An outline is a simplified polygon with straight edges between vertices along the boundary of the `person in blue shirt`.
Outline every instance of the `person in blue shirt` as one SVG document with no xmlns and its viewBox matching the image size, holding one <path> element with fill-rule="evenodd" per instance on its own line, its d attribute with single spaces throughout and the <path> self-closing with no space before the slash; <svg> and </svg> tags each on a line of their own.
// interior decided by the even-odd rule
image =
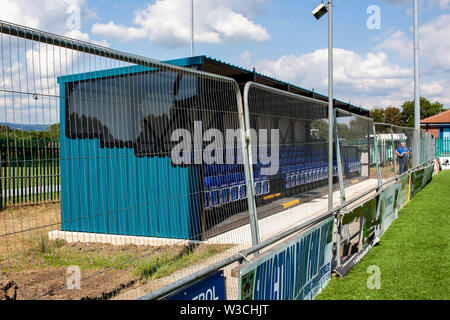
<svg viewBox="0 0 450 320">
<path fill-rule="evenodd" d="M 408 171 L 409 157 L 410 151 L 406 145 L 406 143 L 404 140 L 399 147 L 396 152 L 397 155 L 399 160 L 399 164 L 400 168 L 399 169 L 401 174 L 407 171 Z"/>
</svg>

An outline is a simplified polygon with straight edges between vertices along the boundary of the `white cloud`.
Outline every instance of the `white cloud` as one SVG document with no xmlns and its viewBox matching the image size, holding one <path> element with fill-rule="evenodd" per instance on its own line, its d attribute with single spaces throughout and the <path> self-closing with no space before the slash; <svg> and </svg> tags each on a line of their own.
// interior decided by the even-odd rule
<svg viewBox="0 0 450 320">
<path fill-rule="evenodd" d="M 412 96 L 412 81 L 413 73 L 412 69 L 403 68 L 388 61 L 388 56 L 383 52 L 374 53 L 370 52 L 366 56 L 362 56 L 355 52 L 338 48 L 334 50 L 334 75 L 335 97 L 368 108 L 377 105 L 387 106 L 400 104 Z M 280 79 L 310 88 L 314 88 L 316 92 L 327 93 L 328 77 L 328 49 L 323 49 L 299 56 L 288 55 L 280 57 L 277 61 L 264 60 L 256 64 L 258 71 Z"/>
<path fill-rule="evenodd" d="M 69 28 L 72 17 L 75 11 L 70 10 L 76 7 L 79 12 L 80 24 L 97 16 L 87 7 L 86 0 L 35 0 L 31 1 L 27 0 L 0 0 L 0 19 L 9 22 L 58 34 L 62 34 L 68 37 L 105 46 L 110 46 L 105 40 L 99 41 L 91 39 L 87 33 L 83 33 L 77 28 Z"/>
<path fill-rule="evenodd" d="M 381 50 L 386 49 L 391 50 L 397 52 L 402 58 L 409 59 L 413 58 L 413 42 L 407 36 L 403 31 L 396 31 L 390 35 L 379 45 L 376 47 Z"/>
<path fill-rule="evenodd" d="M 442 11 L 450 7 L 450 0 L 420 0 L 419 4 L 420 4 L 421 8 L 426 6 L 426 8 L 431 9 L 434 5 L 438 5 Z M 407 6 L 411 6 L 413 1 L 409 0 L 381 0 L 381 2 L 387 4 L 392 5 Z"/>
<path fill-rule="evenodd" d="M 364 57 L 355 52 L 337 48 L 334 48 L 334 77 L 339 86 L 351 87 L 353 90 L 364 91 L 368 91 L 374 88 L 390 88 L 394 86 L 401 80 L 412 76 L 411 70 L 402 68 L 396 65 L 389 64 L 386 54 L 382 52 L 376 53 L 369 53 Z M 280 58 L 276 61 L 263 61 L 258 64 L 258 69 L 273 76 L 294 82 L 304 82 L 322 89 L 327 87 L 328 57 L 328 49 L 321 49 L 308 54 L 297 56 L 287 55 Z"/>
<path fill-rule="evenodd" d="M 450 14 L 449 14 L 439 16 L 439 17 L 419 27 L 419 47 L 421 59 L 425 59 L 429 64 L 429 70 L 442 70 L 450 72 L 450 55 L 447 53 L 450 52 Z M 388 49 L 398 53 L 403 58 L 412 60 L 413 56 L 413 42 L 410 36 L 401 31 L 396 31 L 379 45 L 379 49 Z"/>
<path fill-rule="evenodd" d="M 65 33 L 64 36 L 74 39 L 87 42 L 91 42 L 91 43 L 105 47 L 109 47 L 110 45 L 108 41 L 104 40 L 99 41 L 90 39 L 90 38 L 89 34 L 85 33 L 84 33 L 79 30 L 73 29 L 75 30 L 71 30 Z"/>
<path fill-rule="evenodd" d="M 396 106 L 400 107 L 404 102 L 413 98 L 414 91 L 413 68 L 403 68 L 398 65 L 389 62 L 388 55 L 384 52 L 373 53 L 369 52 L 365 57 L 352 51 L 336 48 L 334 52 L 334 79 L 335 97 L 342 100 L 365 108 Z M 285 55 L 274 61 L 270 60 L 263 60 L 256 64 L 259 72 L 308 88 L 314 88 L 316 92 L 327 94 L 328 78 L 328 49 L 323 49 L 298 56 L 290 55 Z M 421 82 L 421 95 L 426 97 L 432 101 L 439 101 L 445 105 L 450 106 L 450 92 L 445 89 L 450 87 L 450 79 L 439 79 Z"/>
<path fill-rule="evenodd" d="M 249 51 L 247 50 L 243 52 L 242 53 L 240 56 L 240 60 L 243 65 L 248 68 L 250 68 L 250 66 L 252 59 L 252 53 Z"/>
<path fill-rule="evenodd" d="M 90 41 L 90 38 L 88 34 L 86 33 L 84 33 L 79 30 L 73 29 L 75 30 L 71 30 L 65 33 L 64 36 L 75 39 L 87 42 Z"/>
<path fill-rule="evenodd" d="M 442 9 L 446 9 L 450 7 L 450 0 L 440 0 L 440 8 Z"/>
<path fill-rule="evenodd" d="M 427 97 L 435 97 L 441 95 L 443 92 L 444 94 L 444 88 L 442 84 L 443 81 L 432 81 L 431 83 L 427 84 L 423 84 L 421 87 L 421 94 Z"/>
<path fill-rule="evenodd" d="M 131 27 L 126 27 L 121 25 L 117 25 L 111 20 L 108 24 L 101 24 L 97 23 L 92 26 L 92 32 L 95 34 L 107 36 L 118 39 L 125 42 L 132 41 L 138 39 L 145 38 L 147 35 L 146 31 L 143 29 Z"/>
<path fill-rule="evenodd" d="M 266 42 L 270 37 L 266 29 L 248 18 L 258 12 L 268 0 L 259 0 L 255 1 L 247 0 L 196 0 L 195 5 L 195 41 L 205 43 L 240 42 L 244 41 L 259 42 Z M 91 29 L 94 34 L 115 38 L 125 41 L 130 41 L 146 37 L 151 41 L 166 47 L 176 47 L 185 45 L 189 42 L 190 32 L 189 1 L 181 0 L 158 0 L 154 4 L 150 4 L 144 9 L 135 12 L 134 27 L 127 27 L 118 25 L 111 21 L 106 24 L 95 23 Z"/>
<path fill-rule="evenodd" d="M 65 33 L 67 30 L 66 23 L 70 15 L 66 11 L 71 6 L 77 6 L 80 10 L 80 15 L 82 20 L 86 20 L 92 18 L 94 15 L 92 11 L 87 8 L 86 4 L 86 0 L 35 0 L 31 1 L 25 0 L 0 0 L 0 19 L 10 22 L 30 27 L 58 33 Z"/>
</svg>

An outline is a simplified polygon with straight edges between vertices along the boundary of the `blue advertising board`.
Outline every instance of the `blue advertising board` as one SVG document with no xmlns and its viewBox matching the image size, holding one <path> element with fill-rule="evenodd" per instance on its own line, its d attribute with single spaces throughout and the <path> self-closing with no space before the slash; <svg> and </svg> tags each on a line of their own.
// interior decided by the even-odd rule
<svg viewBox="0 0 450 320">
<path fill-rule="evenodd" d="M 197 282 L 189 286 L 184 288 L 177 292 L 165 298 L 165 300 L 226 300 L 225 291 L 225 280 L 222 269 L 212 275 Z"/>
<path fill-rule="evenodd" d="M 329 218 L 285 244 L 263 256 L 256 261 L 240 269 L 239 290 L 241 300 L 311 300 L 324 288 L 331 278 L 332 241 L 333 231 L 333 218 Z"/>
</svg>

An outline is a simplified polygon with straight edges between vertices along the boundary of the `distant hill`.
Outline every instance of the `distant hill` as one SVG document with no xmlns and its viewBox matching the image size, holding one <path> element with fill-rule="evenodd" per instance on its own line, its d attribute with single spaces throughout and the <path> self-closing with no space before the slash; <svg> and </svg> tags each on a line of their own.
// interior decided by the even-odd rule
<svg viewBox="0 0 450 320">
<path fill-rule="evenodd" d="M 6 123 L 2 122 L 4 123 L 0 123 L 0 127 L 1 126 L 7 125 L 10 129 L 15 130 L 30 131 L 28 132 L 37 131 L 47 131 L 47 128 L 51 126 L 52 125 L 34 124 L 24 124 L 10 123 Z"/>
</svg>

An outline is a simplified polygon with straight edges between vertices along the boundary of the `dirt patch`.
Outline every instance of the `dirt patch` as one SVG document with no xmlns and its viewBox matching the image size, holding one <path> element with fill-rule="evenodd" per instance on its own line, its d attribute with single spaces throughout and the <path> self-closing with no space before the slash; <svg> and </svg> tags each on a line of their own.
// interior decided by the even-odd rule
<svg viewBox="0 0 450 320">
<path fill-rule="evenodd" d="M 118 245 L 95 243 L 68 243 L 63 240 L 49 240 L 47 232 L 60 229 L 60 204 L 44 204 L 39 206 L 33 206 L 10 208 L 0 212 L 0 299 L 107 299 L 115 296 L 124 290 L 140 286 L 176 280 L 162 280 L 182 271 L 204 262 L 213 257 L 218 258 L 220 254 L 229 249 L 231 245 L 179 244 L 161 246 L 141 245 Z M 81 274 L 81 290 L 72 290 L 67 288 L 68 268 L 78 267 Z"/>
<path fill-rule="evenodd" d="M 46 270 L 36 270 L 17 272 L 1 275 L 0 292 L 0 300 L 11 299 L 23 300 L 42 299 L 60 300 L 65 299 L 76 300 L 107 299 L 116 295 L 124 289 L 131 287 L 140 281 L 137 277 L 133 277 L 132 271 L 126 270 L 109 270 L 105 272 L 101 272 L 90 270 L 82 270 L 81 274 L 80 289 L 68 289 L 67 283 L 69 275 L 66 268 L 53 268 Z"/>
<path fill-rule="evenodd" d="M 60 240 L 53 241 L 43 240 L 32 244 L 27 252 L 17 254 L 0 264 L 1 275 L 0 292 L 0 299 L 108 299 L 116 296 L 124 290 L 135 288 L 145 284 L 159 283 L 160 279 L 171 275 L 175 272 L 202 262 L 223 252 L 232 246 L 226 245 L 204 245 L 139 246 L 130 244 L 122 246 L 107 244 L 81 243 L 66 243 Z M 73 272 L 75 266 L 80 273 L 80 290 L 68 289 L 67 282 L 73 279 Z"/>
</svg>

